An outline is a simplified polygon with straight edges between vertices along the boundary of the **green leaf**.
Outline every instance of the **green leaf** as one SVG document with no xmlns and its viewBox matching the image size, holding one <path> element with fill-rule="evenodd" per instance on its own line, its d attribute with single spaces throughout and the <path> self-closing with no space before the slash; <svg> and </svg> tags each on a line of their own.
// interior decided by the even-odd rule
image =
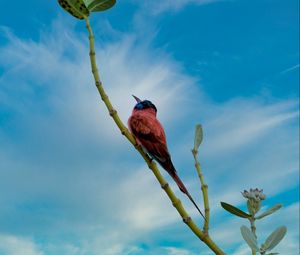
<svg viewBox="0 0 300 255">
<path fill-rule="evenodd" d="M 89 16 L 89 12 L 84 3 L 83 0 L 58 0 L 58 2 L 62 8 L 73 16 L 79 19 L 83 19 L 88 16 Z"/>
<path fill-rule="evenodd" d="M 245 218 L 249 218 L 252 216 L 239 209 L 235 207 L 234 206 L 224 202 L 221 202 L 221 206 L 226 210 L 231 213 L 239 217 Z"/>
<path fill-rule="evenodd" d="M 274 253 L 269 253 L 265 255 L 276 255 L 280 254 L 276 252 Z"/>
<path fill-rule="evenodd" d="M 269 215 L 275 212 L 281 208 L 282 206 L 282 204 L 278 204 L 270 208 L 266 211 L 258 216 L 254 217 L 257 219 L 260 219 Z"/>
<path fill-rule="evenodd" d="M 264 244 L 262 245 L 263 251 L 267 251 L 273 249 L 284 237 L 287 231 L 287 228 L 284 226 L 280 226 L 282 227 L 278 227 L 275 231 L 274 230 L 266 240 Z"/>
<path fill-rule="evenodd" d="M 197 126 L 196 124 L 195 133 L 194 146 L 194 150 L 197 151 L 199 147 L 202 142 L 203 138 L 203 132 L 202 127 L 199 123 Z"/>
<path fill-rule="evenodd" d="M 241 231 L 242 236 L 243 238 L 252 250 L 259 251 L 259 248 L 258 248 L 256 239 L 254 235 L 247 227 L 243 225 L 240 229 Z"/>
<path fill-rule="evenodd" d="M 116 2 L 116 0 L 83 0 L 85 4 L 85 5 L 90 12 L 93 12 L 104 11 L 112 7 Z"/>
</svg>

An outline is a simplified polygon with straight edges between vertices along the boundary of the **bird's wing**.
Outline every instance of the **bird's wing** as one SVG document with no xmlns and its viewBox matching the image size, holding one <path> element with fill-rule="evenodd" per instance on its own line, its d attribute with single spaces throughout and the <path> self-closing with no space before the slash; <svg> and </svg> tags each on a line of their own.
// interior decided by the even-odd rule
<svg viewBox="0 0 300 255">
<path fill-rule="evenodd" d="M 167 148 L 166 141 L 166 137 L 163 129 L 160 123 L 156 118 L 138 115 L 134 115 L 130 117 L 128 123 L 131 131 L 138 140 L 152 156 L 161 163 L 165 162 L 165 161 L 171 159 Z"/>
</svg>

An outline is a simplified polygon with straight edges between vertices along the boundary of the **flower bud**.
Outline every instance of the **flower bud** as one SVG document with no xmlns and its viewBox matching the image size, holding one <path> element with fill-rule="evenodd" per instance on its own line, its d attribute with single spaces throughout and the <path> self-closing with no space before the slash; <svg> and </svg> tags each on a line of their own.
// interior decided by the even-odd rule
<svg viewBox="0 0 300 255">
<path fill-rule="evenodd" d="M 261 201 L 265 199 L 266 197 L 264 193 L 263 195 L 263 191 L 262 189 L 260 190 L 257 188 L 253 189 L 251 187 L 249 191 L 245 190 L 242 192 L 241 192 L 243 196 L 247 199 L 247 205 L 249 213 L 253 216 L 260 210 L 261 206 Z"/>
</svg>

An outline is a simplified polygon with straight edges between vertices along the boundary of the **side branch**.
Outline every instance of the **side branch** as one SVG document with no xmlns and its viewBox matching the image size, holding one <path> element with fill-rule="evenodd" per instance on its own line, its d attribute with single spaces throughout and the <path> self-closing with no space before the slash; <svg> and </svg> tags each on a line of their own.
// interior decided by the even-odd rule
<svg viewBox="0 0 300 255">
<path fill-rule="evenodd" d="M 187 225 L 199 239 L 203 241 L 215 254 L 220 255 L 226 255 L 210 238 L 210 237 L 203 233 L 189 216 L 182 204 L 163 177 L 158 169 L 156 164 L 150 158 L 137 144 L 134 137 L 132 135 L 128 130 L 119 117 L 116 110 L 113 107 L 102 85 L 96 62 L 95 54 L 94 35 L 90 25 L 89 18 L 85 18 L 86 22 L 86 26 L 89 34 L 90 52 L 90 59 L 92 71 L 94 77 L 95 83 L 102 100 L 106 106 L 110 115 L 113 119 L 121 132 L 138 151 L 154 174 L 161 186 L 163 188 L 170 199 L 173 205 L 181 216 L 183 220 Z"/>
<path fill-rule="evenodd" d="M 208 186 L 209 185 L 205 184 L 204 175 L 203 175 L 200 163 L 197 157 L 198 153 L 198 150 L 193 149 L 192 152 L 195 162 L 195 167 L 197 171 L 200 181 L 204 204 L 205 210 L 205 218 L 206 220 L 204 221 L 203 232 L 208 235 L 209 226 L 210 212 L 208 194 Z"/>
</svg>

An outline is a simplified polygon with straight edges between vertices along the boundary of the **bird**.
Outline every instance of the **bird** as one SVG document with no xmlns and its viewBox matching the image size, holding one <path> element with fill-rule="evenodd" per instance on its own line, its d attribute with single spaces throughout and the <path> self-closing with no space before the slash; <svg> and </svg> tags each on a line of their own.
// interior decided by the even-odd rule
<svg viewBox="0 0 300 255">
<path fill-rule="evenodd" d="M 182 181 L 178 175 L 176 170 L 173 164 L 167 145 L 166 137 L 164 129 L 162 125 L 156 117 L 157 113 L 157 108 L 151 101 L 147 100 L 140 100 L 137 96 L 132 95 L 137 102 L 132 111 L 132 113 L 128 120 L 128 126 L 130 131 L 136 139 L 137 144 L 143 148 L 150 156 L 151 158 L 156 160 L 168 173 L 173 179 L 176 183 L 179 188 L 190 200 L 199 212 L 204 219 L 205 219 L 203 214 L 197 205 Z"/>
</svg>

